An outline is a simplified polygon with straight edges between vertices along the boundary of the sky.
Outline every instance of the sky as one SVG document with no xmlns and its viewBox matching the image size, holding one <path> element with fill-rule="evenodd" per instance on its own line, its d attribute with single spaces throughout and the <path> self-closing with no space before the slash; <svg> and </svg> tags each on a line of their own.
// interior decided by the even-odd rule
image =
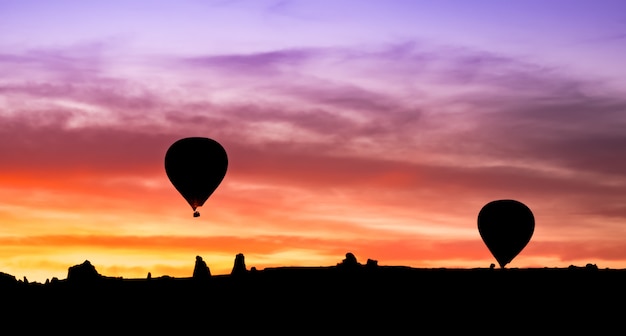
<svg viewBox="0 0 626 336">
<path fill-rule="evenodd" d="M 53 277 L 66 278 L 68 267 L 89 260 L 102 275 L 133 278 L 192 275 L 196 255 L 202 256 L 214 274 L 229 274 L 236 254 L 244 253 L 248 267 L 336 265 L 351 251 L 362 264 L 370 257 L 382 265 L 460 268 L 487 267 L 496 261 L 482 241 L 477 228 L 477 214 L 488 201 L 513 198 L 529 206 L 535 217 L 535 232 L 530 242 L 508 267 L 563 267 L 593 263 L 602 268 L 626 268 L 626 2 L 606 0 L 448 1 L 301 0 L 51 1 L 0 1 L 0 272 L 41 282 Z M 208 137 L 220 142 L 228 153 L 229 167 L 223 182 L 202 207 L 198 218 L 167 178 L 164 168 L 165 151 L 178 139 L 192 136 Z"/>
</svg>

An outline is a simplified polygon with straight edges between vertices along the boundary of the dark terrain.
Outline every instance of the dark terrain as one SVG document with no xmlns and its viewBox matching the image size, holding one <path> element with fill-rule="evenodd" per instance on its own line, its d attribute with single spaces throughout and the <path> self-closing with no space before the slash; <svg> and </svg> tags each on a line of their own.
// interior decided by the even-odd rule
<svg viewBox="0 0 626 336">
<path fill-rule="evenodd" d="M 577 334 L 607 331 L 623 333 L 623 321 L 626 317 L 626 270 L 598 269 L 594 264 L 583 267 L 522 269 L 420 269 L 393 266 L 361 265 L 354 260 L 329 267 L 289 267 L 246 270 L 242 255 L 240 266 L 236 262 L 231 275 L 210 276 L 208 269 L 198 272 L 198 261 L 192 278 L 163 277 L 140 279 L 122 279 L 99 275 L 88 262 L 70 268 L 67 279 L 55 280 L 45 284 L 18 281 L 6 274 L 0 274 L 0 291 L 3 325 L 19 324 L 23 332 L 58 332 L 74 334 L 129 333 L 215 334 L 268 333 L 307 334 L 315 330 L 326 334 L 349 333 L 420 334 L 448 334 L 454 331 L 513 334 L 524 332 L 536 333 L 573 331 Z"/>
</svg>

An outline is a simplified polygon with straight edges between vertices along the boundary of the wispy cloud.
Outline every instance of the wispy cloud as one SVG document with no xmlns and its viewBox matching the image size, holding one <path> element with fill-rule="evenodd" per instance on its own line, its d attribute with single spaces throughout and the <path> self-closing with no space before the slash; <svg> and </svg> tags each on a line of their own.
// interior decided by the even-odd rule
<svg viewBox="0 0 626 336">
<path fill-rule="evenodd" d="M 486 256 L 481 240 L 436 242 L 431 239 L 475 227 L 475 215 L 482 205 L 495 198 L 521 198 L 538 214 L 537 246 L 529 249 L 529 256 L 553 255 L 563 261 L 593 257 L 614 260 L 622 258 L 617 241 L 600 248 L 611 237 L 625 233 L 615 222 L 626 217 L 626 208 L 620 199 L 626 192 L 626 161 L 623 157 L 626 101 L 616 88 L 596 78 L 579 78 L 555 67 L 488 52 L 415 43 L 406 43 L 376 48 L 333 48 L 277 50 L 260 53 L 150 58 L 129 72 L 89 53 L 37 52 L 0 55 L 0 68 L 18 68 L 0 82 L 0 157 L 0 176 L 6 187 L 33 186 L 26 181 L 62 180 L 86 193 L 86 181 L 107 181 L 108 193 L 140 198 L 149 188 L 144 182 L 162 174 L 163 155 L 170 143 L 183 136 L 210 136 L 223 143 L 231 160 L 227 177 L 220 189 L 221 205 L 227 211 L 216 214 L 221 222 L 242 223 L 238 230 L 253 232 L 247 237 L 190 237 L 174 238 L 49 236 L 28 238 L 22 243 L 55 246 L 133 246 L 137 249 L 158 249 L 166 245 L 190 253 L 197 249 L 210 253 L 245 246 L 258 255 L 280 253 L 284 250 L 309 249 L 334 256 L 347 246 L 364 256 L 389 260 L 478 260 Z M 576 242 L 554 241 L 561 230 L 598 234 L 585 249 Z M 355 233 L 359 241 L 330 237 L 330 232 Z M 24 74 L 36 67 L 37 80 L 24 80 Z M 414 230 L 382 228 L 385 216 L 393 225 Z M 438 234 L 419 235 L 430 226 L 437 226 Z M 326 233 L 314 240 L 305 232 Z M 355 223 L 369 216 L 373 223 Z M 151 196 L 163 203 L 167 196 Z"/>
</svg>

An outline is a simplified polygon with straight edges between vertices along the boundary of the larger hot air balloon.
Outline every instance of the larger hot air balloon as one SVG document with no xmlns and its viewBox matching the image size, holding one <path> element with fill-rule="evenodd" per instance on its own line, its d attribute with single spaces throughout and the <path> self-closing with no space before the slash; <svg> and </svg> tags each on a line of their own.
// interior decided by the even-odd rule
<svg viewBox="0 0 626 336">
<path fill-rule="evenodd" d="M 478 226 L 479 232 L 485 244 L 502 268 L 513 260 L 524 248 L 530 240 L 534 232 L 535 222 L 533 214 L 527 206 L 520 202 L 515 200 L 506 199 L 504 200 L 495 200 L 485 205 L 480 211 L 478 215 Z"/>
<path fill-rule="evenodd" d="M 225 149 L 215 140 L 203 137 L 187 137 L 179 140 L 173 143 L 166 152 L 165 159 L 165 170 L 168 177 L 171 182 L 189 204 L 194 211 L 194 217 L 198 217 L 199 213 L 196 209 L 204 204 L 220 184 L 225 176 L 228 164 L 228 159 Z"/>
</svg>

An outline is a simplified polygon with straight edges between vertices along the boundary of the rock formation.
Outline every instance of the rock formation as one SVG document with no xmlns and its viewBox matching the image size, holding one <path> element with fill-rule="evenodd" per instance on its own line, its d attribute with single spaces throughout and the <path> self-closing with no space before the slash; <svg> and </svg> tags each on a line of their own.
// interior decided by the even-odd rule
<svg viewBox="0 0 626 336">
<path fill-rule="evenodd" d="M 341 263 L 337 264 L 338 267 L 346 269 L 352 269 L 357 268 L 362 265 L 358 263 L 356 258 L 353 253 L 348 252 L 345 259 L 343 259 Z"/>
<path fill-rule="evenodd" d="M 368 259 L 365 266 L 372 269 L 378 267 L 378 260 Z"/>
<path fill-rule="evenodd" d="M 90 282 L 98 280 L 102 277 L 96 270 L 94 266 L 86 259 L 82 264 L 78 265 L 72 266 L 68 269 L 68 275 L 67 280 L 73 282 Z"/>
<path fill-rule="evenodd" d="M 196 256 L 196 260 L 193 273 L 193 278 L 196 279 L 202 280 L 210 278 L 211 275 L 209 267 L 207 265 L 200 256 Z"/>
<path fill-rule="evenodd" d="M 241 253 L 237 254 L 235 259 L 233 268 L 231 274 L 232 275 L 238 275 L 245 274 L 247 271 L 245 263 L 245 259 L 244 254 Z"/>
<path fill-rule="evenodd" d="M 2 272 L 0 272 L 0 286 L 7 286 L 16 285 L 18 282 L 15 276 Z"/>
</svg>

